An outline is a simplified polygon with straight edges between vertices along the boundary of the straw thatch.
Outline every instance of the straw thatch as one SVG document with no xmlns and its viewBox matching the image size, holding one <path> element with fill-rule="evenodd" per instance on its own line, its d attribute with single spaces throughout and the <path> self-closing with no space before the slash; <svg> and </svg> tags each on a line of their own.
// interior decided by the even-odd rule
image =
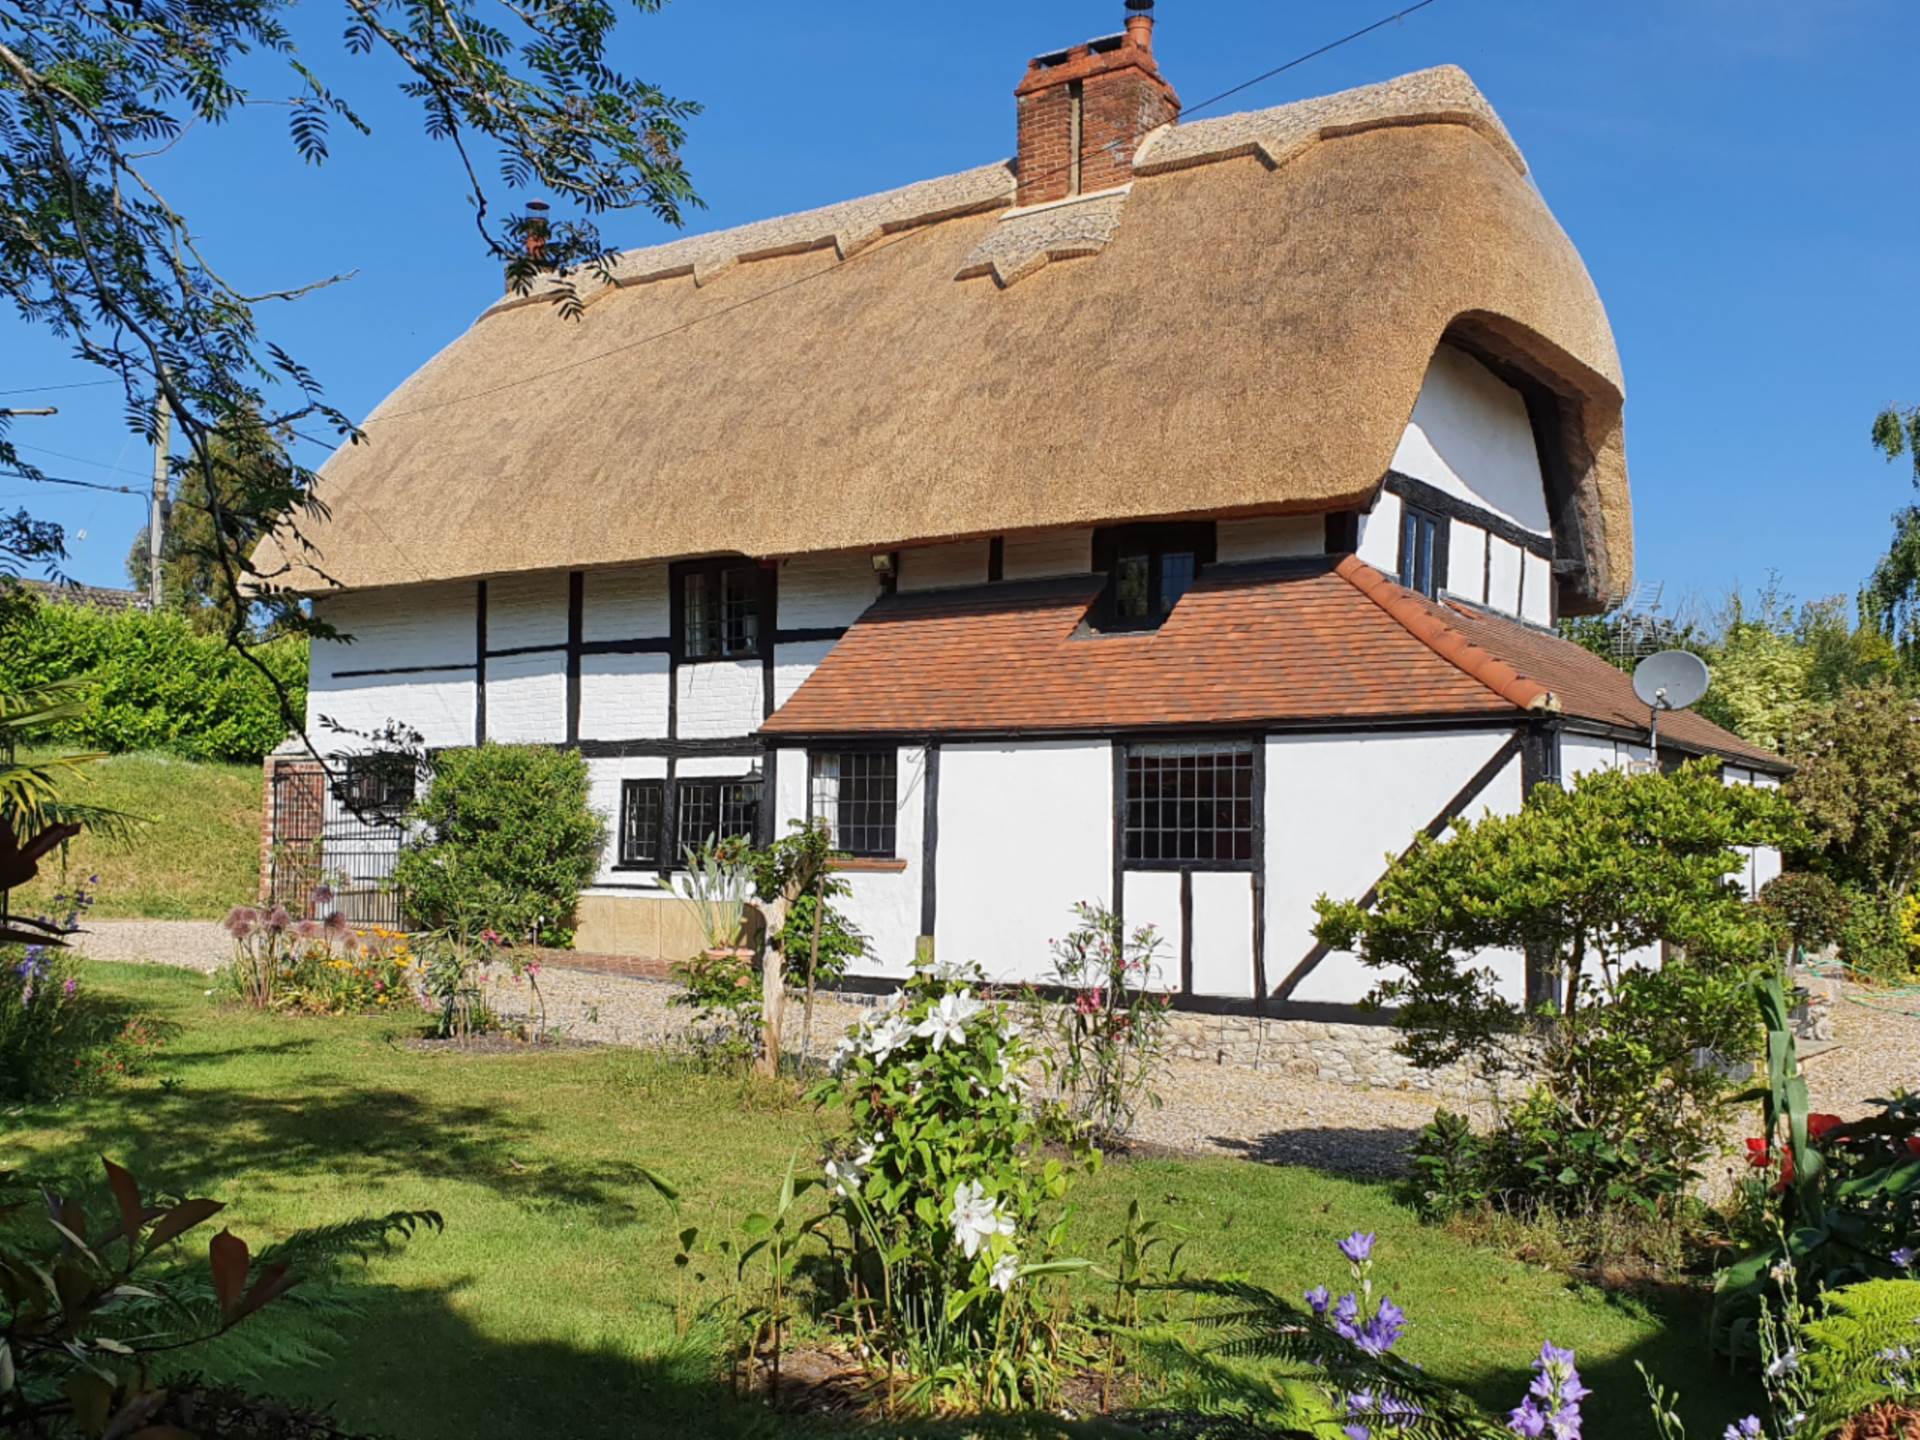
<svg viewBox="0 0 1920 1440">
<path fill-rule="evenodd" d="M 367 422 L 367 443 L 336 454 L 323 474 L 331 521 L 303 527 L 319 553 L 292 573 L 303 588 L 359 587 L 731 552 L 761 555 L 888 548 L 916 542 L 1156 516 L 1301 512 L 1371 504 L 1440 339 L 1451 334 L 1540 381 L 1561 399 L 1560 460 L 1573 485 L 1587 567 L 1561 599 L 1582 609 L 1626 588 L 1631 572 L 1631 523 L 1620 422 L 1622 388 L 1608 321 L 1578 255 L 1522 172 L 1517 154 L 1459 71 L 1426 72 L 1432 117 L 1408 105 L 1409 82 L 1380 87 L 1377 125 L 1352 96 L 1161 131 L 1095 256 L 1049 265 L 1013 286 L 955 276 L 995 236 L 1011 185 L 1001 165 L 825 210 L 636 253 L 574 324 L 544 304 L 500 303 L 397 390 Z"/>
</svg>

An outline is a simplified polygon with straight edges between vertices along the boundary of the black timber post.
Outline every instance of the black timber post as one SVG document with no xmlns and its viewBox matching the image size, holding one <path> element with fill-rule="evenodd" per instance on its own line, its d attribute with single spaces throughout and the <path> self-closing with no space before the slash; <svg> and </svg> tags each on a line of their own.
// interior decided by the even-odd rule
<svg viewBox="0 0 1920 1440">
<path fill-rule="evenodd" d="M 1528 804 L 1535 788 L 1541 784 L 1560 784 L 1560 725 L 1557 719 L 1539 718 L 1529 722 L 1521 741 L 1522 783 L 1522 802 Z M 1538 1013 L 1559 1001 L 1559 974 L 1554 956 L 1536 945 L 1528 948 L 1525 969 L 1525 1003 L 1528 1013 Z"/>
</svg>

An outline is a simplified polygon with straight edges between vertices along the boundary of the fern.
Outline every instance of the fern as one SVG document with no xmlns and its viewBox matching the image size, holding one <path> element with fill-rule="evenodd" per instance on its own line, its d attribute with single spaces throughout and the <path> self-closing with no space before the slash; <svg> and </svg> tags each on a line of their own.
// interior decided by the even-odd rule
<svg viewBox="0 0 1920 1440">
<path fill-rule="evenodd" d="M 1825 1296 L 1825 1313 L 1801 1327 L 1805 1350 L 1803 1364 L 1815 1399 L 1812 1434 L 1824 1434 L 1870 1406 L 1891 1399 L 1910 1399 L 1920 1395 L 1920 1280 L 1875 1279 L 1833 1290 Z"/>
</svg>

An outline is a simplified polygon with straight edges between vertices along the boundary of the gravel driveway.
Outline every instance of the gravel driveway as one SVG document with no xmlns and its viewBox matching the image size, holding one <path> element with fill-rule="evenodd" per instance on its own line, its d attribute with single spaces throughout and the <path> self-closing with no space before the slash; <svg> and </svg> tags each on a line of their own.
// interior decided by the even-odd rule
<svg viewBox="0 0 1920 1440">
<path fill-rule="evenodd" d="M 1176 1061 L 1163 1088 L 1164 1105 L 1141 1116 L 1138 1133 L 1143 1142 L 1179 1151 L 1217 1153 L 1367 1176 L 1400 1174 L 1403 1148 L 1434 1111 L 1433 1096 L 1351 1088 L 1283 1075 Z M 1920 1017 L 1890 1013 L 1873 993 L 1848 987 L 1835 1009 L 1837 1047 L 1808 1063 L 1808 1076 L 1815 1105 L 1851 1116 L 1866 1112 L 1868 1100 L 1901 1085 L 1920 1090 Z M 539 977 L 549 1024 L 580 1040 L 643 1046 L 684 1043 L 689 1027 L 688 1012 L 668 1006 L 675 987 L 663 982 L 548 966 Z M 96 959 L 167 964 L 208 972 L 226 961 L 231 943 L 215 922 L 96 921 L 78 948 Z M 816 1006 L 813 1049 L 824 1054 L 859 1012 L 858 1006 L 834 999 Z M 507 978 L 494 986 L 495 1008 L 512 1015 L 528 1014 L 533 996 Z M 798 1013 L 788 1023 L 797 1044 Z"/>
</svg>

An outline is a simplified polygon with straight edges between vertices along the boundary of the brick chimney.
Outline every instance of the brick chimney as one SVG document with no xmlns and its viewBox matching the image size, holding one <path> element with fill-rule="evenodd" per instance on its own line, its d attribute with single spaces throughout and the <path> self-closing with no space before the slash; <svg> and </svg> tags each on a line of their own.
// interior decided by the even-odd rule
<svg viewBox="0 0 1920 1440">
<path fill-rule="evenodd" d="M 1030 205 L 1117 187 L 1130 181 L 1132 156 L 1145 134 L 1177 117 L 1181 105 L 1172 87 L 1160 76 L 1152 49 L 1152 0 L 1129 0 L 1125 31 L 1032 59 L 1016 93 L 1018 125 L 1017 204 Z"/>
</svg>

